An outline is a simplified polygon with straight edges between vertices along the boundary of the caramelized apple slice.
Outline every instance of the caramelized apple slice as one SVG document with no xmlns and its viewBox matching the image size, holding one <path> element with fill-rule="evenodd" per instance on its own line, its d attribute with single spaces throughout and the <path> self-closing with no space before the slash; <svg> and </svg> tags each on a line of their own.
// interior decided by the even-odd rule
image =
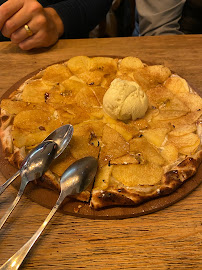
<svg viewBox="0 0 202 270">
<path fill-rule="evenodd" d="M 153 79 L 154 80 L 158 83 L 161 84 L 171 76 L 171 72 L 169 68 L 162 65 L 150 65 L 152 66 L 148 66 L 144 67 L 145 70 Z"/>
<path fill-rule="evenodd" d="M 155 121 L 168 121 L 179 118 L 187 114 L 187 111 L 173 110 L 160 110 L 159 114 L 152 119 Z"/>
<path fill-rule="evenodd" d="M 202 110 L 202 98 L 200 96 L 193 93 L 179 93 L 178 96 L 179 99 L 192 111 Z"/>
<path fill-rule="evenodd" d="M 53 88 L 49 90 L 47 94 L 47 98 L 46 103 L 56 108 L 62 106 L 64 107 L 65 106 L 74 102 L 76 96 L 83 87 L 86 85 L 77 81 L 70 80 L 68 79 L 59 85 L 52 87 Z"/>
<path fill-rule="evenodd" d="M 166 144 L 163 148 L 161 152 L 161 156 L 169 163 L 171 163 L 175 162 L 178 158 L 178 153 L 179 155 L 178 149 L 171 143 L 167 143 L 169 144 Z"/>
<path fill-rule="evenodd" d="M 88 112 L 91 111 L 92 107 L 99 107 L 100 105 L 95 95 L 92 90 L 88 87 L 86 86 L 85 90 L 84 91 L 82 90 L 79 92 L 75 98 L 75 102 L 82 108 L 88 111 Z"/>
<path fill-rule="evenodd" d="M 27 103 L 23 101 L 13 101 L 9 99 L 3 99 L 1 102 L 1 109 L 4 109 L 7 113 L 12 114 L 12 115 L 17 114 L 22 111 L 27 109 Z"/>
<path fill-rule="evenodd" d="M 46 92 L 47 94 L 50 90 L 52 86 L 51 86 L 47 84 L 43 81 L 41 79 L 37 79 L 37 80 L 30 81 L 30 82 L 26 84 L 23 90 L 22 95 L 22 99 L 24 102 L 37 103 L 44 103 L 46 99 Z"/>
<path fill-rule="evenodd" d="M 49 132 L 59 127 L 61 124 L 57 117 L 56 118 L 54 114 L 49 114 L 51 113 L 47 111 L 35 110 L 25 110 L 27 111 L 22 111 L 17 115 L 16 116 L 14 120 L 14 127 L 19 128 L 24 130 L 33 131 L 44 130 Z"/>
<path fill-rule="evenodd" d="M 106 88 L 105 88 L 101 86 L 91 86 L 90 88 L 96 97 L 100 105 L 104 104 L 103 103 L 103 98 L 106 92 Z"/>
<path fill-rule="evenodd" d="M 165 104 L 174 97 L 173 93 L 170 91 L 165 87 L 161 85 L 154 88 L 151 88 L 146 91 L 147 96 L 149 100 L 149 102 L 150 108 L 155 107 L 157 108 L 163 104 Z"/>
<path fill-rule="evenodd" d="M 107 189 L 108 185 L 109 187 L 110 178 L 112 171 L 113 167 L 112 165 L 110 166 L 107 165 L 103 166 L 104 167 L 98 169 L 98 171 L 96 175 L 94 186 L 94 190 L 98 189 L 99 190 L 103 190 Z"/>
<path fill-rule="evenodd" d="M 157 86 L 158 85 L 164 82 L 170 75 L 171 74 L 169 69 L 165 67 L 160 65 L 155 65 L 157 66 L 146 66 L 140 69 L 135 70 L 133 74 L 133 79 L 141 86 L 143 90 L 147 91 L 147 90 Z"/>
<path fill-rule="evenodd" d="M 118 59 L 107 57 L 92 57 L 94 58 L 90 58 L 89 70 L 92 71 L 98 70 L 103 71 L 104 74 L 108 74 L 115 73 L 117 71 L 117 67 Z"/>
<path fill-rule="evenodd" d="M 161 127 L 163 128 L 157 128 L 145 130 L 143 132 L 144 137 L 146 138 L 149 143 L 153 144 L 158 147 L 160 147 L 164 141 L 166 136 L 170 130 L 169 128 L 163 127 L 165 128 Z"/>
<path fill-rule="evenodd" d="M 179 99 L 174 97 L 174 98 L 170 99 L 172 100 L 167 100 L 165 103 L 160 106 L 160 110 L 163 111 L 161 110 L 166 110 L 170 111 L 173 110 L 173 111 L 175 110 L 187 112 L 190 112 L 190 110 L 189 106 L 188 106 L 183 102 Z"/>
<path fill-rule="evenodd" d="M 174 136 L 180 136 L 185 135 L 189 133 L 195 132 L 196 130 L 196 126 L 195 124 L 192 124 L 188 125 L 184 125 L 174 128 L 170 133 L 169 131 L 169 135 Z"/>
<path fill-rule="evenodd" d="M 83 81 L 88 85 L 100 85 L 102 80 L 104 76 L 104 74 L 102 70 L 97 70 L 93 71 L 86 71 L 77 75 L 79 79 L 80 78 Z"/>
<path fill-rule="evenodd" d="M 174 136 L 168 135 L 168 142 L 172 143 L 173 144 L 179 149 L 186 147 L 189 147 L 195 145 L 197 142 L 198 144 L 199 139 L 198 135 L 194 133 L 190 133 L 180 136 Z"/>
<path fill-rule="evenodd" d="M 87 70 L 89 70 L 90 58 L 86 56 L 74 56 L 76 57 L 72 57 L 70 60 L 69 59 L 66 63 L 68 67 L 73 74 L 79 74 L 85 72 Z"/>
<path fill-rule="evenodd" d="M 102 144 L 102 146 L 100 156 L 100 165 L 101 167 L 108 163 L 111 160 L 122 156 L 128 153 L 129 151 L 129 145 L 120 134 L 115 130 L 107 125 L 105 125 L 103 129 Z"/>
<path fill-rule="evenodd" d="M 163 165 L 165 161 L 158 150 L 146 140 L 144 136 L 138 138 L 134 138 L 129 142 L 130 144 L 130 153 L 133 153 L 137 156 L 136 157 L 140 164 L 143 164 L 149 162 L 157 164 L 161 166 Z"/>
<path fill-rule="evenodd" d="M 190 146 L 179 148 L 179 152 L 182 154 L 187 155 L 193 155 L 196 151 L 198 148 L 200 144 L 200 140 L 198 137 L 198 140 L 191 146 Z"/>
<path fill-rule="evenodd" d="M 41 103 L 29 103 L 19 100 L 18 102 L 17 100 L 3 99 L 1 102 L 1 108 L 5 110 L 8 113 L 12 115 L 14 115 L 20 113 L 21 111 L 30 110 L 36 110 L 49 111 L 50 113 L 54 113 L 54 108 L 46 103 L 45 104 Z"/>
<path fill-rule="evenodd" d="M 139 58 L 128 56 L 130 57 L 126 57 L 122 59 L 119 65 L 119 70 L 123 72 L 123 71 L 126 72 L 133 70 L 140 69 L 138 68 L 143 68 L 144 66 L 144 65 L 140 59 Z"/>
<path fill-rule="evenodd" d="M 48 136 L 50 132 L 44 130 L 40 130 L 33 132 L 28 131 L 30 130 L 23 130 L 19 128 L 14 128 L 11 133 L 12 135 L 13 140 L 13 144 L 17 147 L 20 148 L 24 146 L 27 148 L 31 149 L 42 141 Z"/>
<path fill-rule="evenodd" d="M 45 69 L 42 76 L 43 80 L 48 81 L 54 83 L 59 83 L 67 79 L 72 76 L 72 74 L 69 69 L 65 64 L 55 64 L 50 66 Z"/>
<path fill-rule="evenodd" d="M 93 156 L 97 158 L 100 150 L 100 137 L 102 136 L 102 132 L 103 126 L 104 124 L 99 121 L 87 121 L 80 124 L 74 126 L 74 133 L 72 139 L 70 143 L 70 151 L 72 155 L 75 159 L 79 159 L 84 157 L 87 156 Z"/>
<path fill-rule="evenodd" d="M 197 122 L 197 120 L 201 117 L 202 113 L 201 109 L 200 111 L 196 111 L 188 113 L 180 118 L 174 119 L 173 118 L 172 123 L 176 128 L 183 125 L 190 125 Z"/>
<path fill-rule="evenodd" d="M 160 182 L 163 174 L 163 168 L 155 164 L 149 163 L 143 165 L 139 164 L 117 165 L 113 167 L 112 174 L 113 177 L 124 185 L 128 187 L 133 187 L 141 185 L 154 185 Z"/>
<path fill-rule="evenodd" d="M 107 125 L 109 126 L 121 134 L 126 141 L 127 141 L 131 140 L 134 136 L 138 135 L 139 131 L 136 127 L 136 126 L 133 121 L 128 122 L 130 123 L 125 123 L 121 121 L 117 120 L 115 120 L 106 114 L 104 114 L 104 122 L 109 124 Z"/>
<path fill-rule="evenodd" d="M 165 81 L 164 86 L 168 89 L 174 94 L 183 93 L 188 93 L 189 91 L 189 87 L 185 79 L 182 78 L 178 76 L 175 75 L 170 77 Z"/>
</svg>

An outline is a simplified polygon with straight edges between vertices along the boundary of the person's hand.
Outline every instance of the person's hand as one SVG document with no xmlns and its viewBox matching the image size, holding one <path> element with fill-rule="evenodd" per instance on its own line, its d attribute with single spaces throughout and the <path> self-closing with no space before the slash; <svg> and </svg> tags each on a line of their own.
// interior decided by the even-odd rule
<svg viewBox="0 0 202 270">
<path fill-rule="evenodd" d="M 18 44 L 19 47 L 24 50 L 29 50 L 33 48 L 46 47 L 50 46 L 55 43 L 58 39 L 64 32 L 64 27 L 61 19 L 57 13 L 53 8 L 48 7 L 44 8 L 40 5 L 38 1 L 34 0 L 9 0 L 0 6 L 0 30 L 4 36 L 10 38 L 13 43 Z"/>
</svg>

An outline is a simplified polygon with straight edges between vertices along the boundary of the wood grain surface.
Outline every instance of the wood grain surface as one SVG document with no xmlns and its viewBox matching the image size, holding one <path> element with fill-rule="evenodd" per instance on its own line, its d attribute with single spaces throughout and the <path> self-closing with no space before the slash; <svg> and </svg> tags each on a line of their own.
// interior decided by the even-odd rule
<svg viewBox="0 0 202 270">
<path fill-rule="evenodd" d="M 120 220 L 94 220 L 66 215 L 57 212 L 23 263 L 20 269 L 135 269 L 202 269 L 202 185 L 199 185 L 188 197 L 165 209 L 148 215 Z M 24 52 L 9 42 L 0 43 L 0 95 L 4 94 L 16 81 L 39 68 L 78 55 L 113 55 L 124 56 L 131 55 L 139 57 L 144 61 L 165 65 L 189 81 L 192 86 L 202 93 L 202 35 L 174 36 L 151 37 L 75 40 L 62 40 L 49 49 L 42 49 L 29 52 Z M 35 232 L 49 213 L 49 209 L 42 207 L 24 196 L 0 232 L 0 265 L 12 256 Z M 18 193 L 11 185 L 0 197 L 0 218 L 1 218 Z M 4 177 L 0 176 L 0 185 L 5 181 Z"/>
</svg>

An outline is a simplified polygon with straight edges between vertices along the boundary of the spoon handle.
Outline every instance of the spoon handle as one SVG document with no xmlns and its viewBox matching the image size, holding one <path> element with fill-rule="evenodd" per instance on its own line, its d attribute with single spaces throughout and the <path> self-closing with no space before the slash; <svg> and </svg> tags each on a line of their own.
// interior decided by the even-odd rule
<svg viewBox="0 0 202 270">
<path fill-rule="evenodd" d="M 20 175 L 20 170 L 18 171 L 10 178 L 1 186 L 0 187 L 0 196 L 8 186 Z"/>
<path fill-rule="evenodd" d="M 44 229 L 55 213 L 59 207 L 62 202 L 64 198 L 59 197 L 55 205 L 45 220 L 39 228 L 31 238 L 6 262 L 0 267 L 0 270 L 4 270 L 8 269 L 17 270 L 20 266 L 26 256 Z"/>
<path fill-rule="evenodd" d="M 15 199 L 9 208 L 1 219 L 0 222 L 0 229 L 2 228 L 7 219 L 10 215 L 15 207 L 19 201 L 23 193 L 27 183 L 23 181 L 22 180 L 20 187 L 20 188 L 17 195 Z"/>
</svg>

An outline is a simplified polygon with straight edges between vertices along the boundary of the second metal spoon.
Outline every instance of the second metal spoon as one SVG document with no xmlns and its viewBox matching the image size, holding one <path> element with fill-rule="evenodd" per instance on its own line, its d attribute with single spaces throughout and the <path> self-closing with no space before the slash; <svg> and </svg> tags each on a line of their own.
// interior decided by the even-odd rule
<svg viewBox="0 0 202 270">
<path fill-rule="evenodd" d="M 63 174 L 60 181 L 61 187 L 61 191 L 58 199 L 55 205 L 43 223 L 40 227 L 27 243 L 10 258 L 0 269 L 3 270 L 10 269 L 17 270 L 20 266 L 26 256 L 40 235 L 59 207 L 65 198 L 66 196 L 76 194 L 86 189 L 88 185 L 92 182 L 95 176 L 97 169 L 97 160 L 93 157 L 86 157 L 77 161 L 70 166 Z"/>
</svg>

